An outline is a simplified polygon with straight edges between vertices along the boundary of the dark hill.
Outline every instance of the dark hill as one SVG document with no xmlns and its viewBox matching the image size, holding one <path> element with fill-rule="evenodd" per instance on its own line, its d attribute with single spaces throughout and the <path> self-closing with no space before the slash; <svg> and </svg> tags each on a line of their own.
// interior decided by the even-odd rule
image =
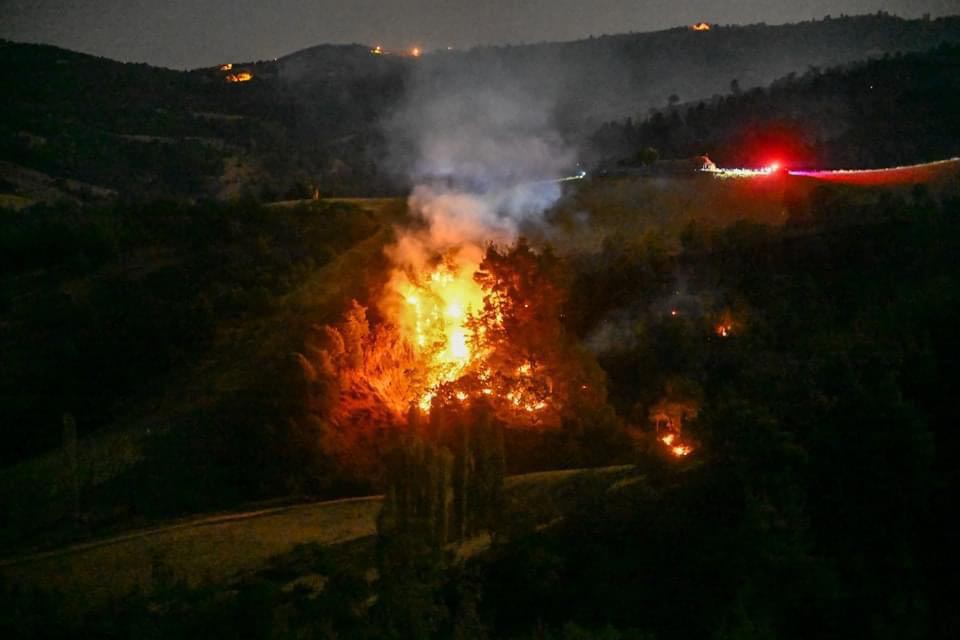
<svg viewBox="0 0 960 640">
<path fill-rule="evenodd" d="M 927 52 L 895 55 L 825 70 L 811 69 L 802 75 L 790 74 L 766 88 L 757 88 L 710 100 L 678 105 L 658 111 L 638 124 L 630 120 L 606 124 L 597 131 L 593 143 L 598 155 L 641 159 L 655 149 L 660 157 L 681 158 L 706 152 L 722 167 L 759 167 L 776 160 L 792 168 L 872 168 L 921 163 L 960 155 L 960 46 L 944 45 Z"/>
<path fill-rule="evenodd" d="M 579 142 L 605 120 L 646 113 L 652 107 L 710 98 L 735 86 L 744 91 L 785 75 L 902 51 L 925 50 L 940 43 L 960 41 L 960 18 L 909 20 L 878 14 L 781 25 L 717 26 L 703 33 L 683 27 L 657 32 L 597 37 L 573 42 L 479 48 L 468 51 L 441 51 L 415 59 L 395 55 L 375 56 L 365 46 L 317 46 L 271 61 L 236 63 L 230 72 L 212 68 L 184 72 L 113 61 L 46 46 L 0 42 L 4 63 L 0 70 L 0 84 L 11 89 L 0 109 L 0 192 L 35 200 L 88 199 L 111 192 L 137 198 L 161 195 L 231 197 L 247 193 L 266 199 L 303 196 L 317 187 L 326 195 L 402 193 L 406 185 L 385 168 L 386 144 L 380 123 L 406 102 L 411 86 L 439 92 L 490 86 L 514 87 L 553 105 L 552 121 L 566 137 Z M 246 71 L 253 75 L 249 82 L 228 83 L 225 76 Z M 407 158 L 394 157 L 391 167 L 406 166 Z"/>
</svg>

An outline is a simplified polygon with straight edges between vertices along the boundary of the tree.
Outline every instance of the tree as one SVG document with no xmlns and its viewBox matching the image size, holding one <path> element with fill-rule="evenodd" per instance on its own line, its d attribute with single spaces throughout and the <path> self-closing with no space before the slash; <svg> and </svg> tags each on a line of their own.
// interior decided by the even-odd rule
<svg viewBox="0 0 960 640">
<path fill-rule="evenodd" d="M 561 419 L 574 403 L 603 404 L 606 398 L 605 379 L 594 359 L 579 346 L 574 336 L 567 332 L 562 321 L 569 279 L 566 269 L 549 247 L 537 254 L 522 238 L 516 245 L 504 251 L 491 246 L 474 277 L 486 292 L 483 309 L 467 322 L 478 348 L 489 353 L 485 360 L 489 379 L 472 381 L 477 390 L 485 384 L 496 415 L 508 424 L 537 425 L 558 425 Z"/>
<path fill-rule="evenodd" d="M 440 596 L 444 566 L 443 550 L 448 534 L 452 457 L 446 449 L 411 435 L 397 435 L 385 461 L 386 491 L 383 506 L 377 520 L 377 558 L 380 593 L 377 610 L 388 638 L 429 638 L 448 614 Z"/>
</svg>

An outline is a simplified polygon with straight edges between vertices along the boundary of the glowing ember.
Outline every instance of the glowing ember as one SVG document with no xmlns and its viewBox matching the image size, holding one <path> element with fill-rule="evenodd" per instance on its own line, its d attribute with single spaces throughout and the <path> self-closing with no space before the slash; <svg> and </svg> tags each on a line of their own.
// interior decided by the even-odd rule
<svg viewBox="0 0 960 640">
<path fill-rule="evenodd" d="M 383 46 L 377 45 L 372 49 L 371 48 L 371 53 L 375 55 L 384 55 L 384 51 L 382 47 Z"/>
<path fill-rule="evenodd" d="M 229 83 L 243 83 L 252 80 L 253 76 L 252 72 L 246 71 L 241 71 L 237 73 L 225 76 L 226 81 Z"/>
<path fill-rule="evenodd" d="M 668 452 L 677 457 L 685 457 L 693 451 L 693 447 L 680 441 L 676 432 L 669 432 L 659 437 L 660 442 L 666 447 Z"/>
<path fill-rule="evenodd" d="M 228 71 L 232 70 L 234 64 L 230 63 L 226 63 L 224 64 L 223 64 L 219 67 L 220 71 Z"/>
<path fill-rule="evenodd" d="M 691 25 L 690 29 L 694 31 L 708 31 L 711 29 L 711 25 L 705 22 L 702 22 Z"/>
<path fill-rule="evenodd" d="M 732 326 L 727 324 L 721 324 L 716 327 L 716 332 L 718 336 L 723 337 L 729 337 L 732 333 Z"/>
<path fill-rule="evenodd" d="M 421 50 L 419 47 L 415 47 L 411 49 L 411 56 L 416 58 L 421 56 Z"/>
</svg>

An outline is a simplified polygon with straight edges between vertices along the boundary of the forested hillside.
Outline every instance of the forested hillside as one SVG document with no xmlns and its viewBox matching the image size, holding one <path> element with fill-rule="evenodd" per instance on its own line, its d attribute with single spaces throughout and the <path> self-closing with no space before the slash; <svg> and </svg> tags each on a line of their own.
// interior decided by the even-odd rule
<svg viewBox="0 0 960 640">
<path fill-rule="evenodd" d="M 885 56 L 879 59 L 828 69 L 812 68 L 801 74 L 792 73 L 765 87 L 745 91 L 734 83 L 731 94 L 716 99 L 674 105 L 657 111 L 642 121 L 629 119 L 605 124 L 594 135 L 594 147 L 607 158 L 641 162 L 650 157 L 681 158 L 706 153 L 721 166 L 763 166 L 775 160 L 791 168 L 870 168 L 926 162 L 960 155 L 960 46 L 945 45 L 928 52 Z"/>
<path fill-rule="evenodd" d="M 681 27 L 659 32 L 613 35 L 571 42 L 432 52 L 418 58 L 395 55 L 373 55 L 366 46 L 317 46 L 276 60 L 255 62 L 223 61 L 233 68 L 183 72 L 112 61 L 50 47 L 1 42 L 0 84 L 15 88 L 0 107 L 0 194 L 17 197 L 16 202 L 163 196 L 228 198 L 248 194 L 264 200 L 304 197 L 318 189 L 325 195 L 401 194 L 408 187 L 410 159 L 383 126 L 416 95 L 488 88 L 525 94 L 548 105 L 549 125 L 592 160 L 632 132 L 614 132 L 603 140 L 600 151 L 582 144 L 603 121 L 646 115 L 649 109 L 709 99 L 734 89 L 745 92 L 793 72 L 804 78 L 818 69 L 898 52 L 924 50 L 944 42 L 960 42 L 960 19 L 909 20 L 878 14 L 783 25 L 715 26 L 707 32 Z M 704 146 L 706 122 L 698 122 L 682 139 L 659 143 L 665 153 Z M 248 82 L 227 82 L 227 76 L 250 73 Z M 876 91 L 897 91 L 886 77 Z"/>
</svg>

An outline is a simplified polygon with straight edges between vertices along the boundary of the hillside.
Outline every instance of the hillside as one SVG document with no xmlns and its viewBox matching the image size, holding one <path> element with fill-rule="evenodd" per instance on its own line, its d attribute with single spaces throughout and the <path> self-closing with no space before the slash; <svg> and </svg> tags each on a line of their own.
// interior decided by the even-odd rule
<svg viewBox="0 0 960 640">
<path fill-rule="evenodd" d="M 942 42 L 960 42 L 960 18 L 909 21 L 881 14 L 786 25 L 717 26 L 703 33 L 684 27 L 659 32 L 613 35 L 572 42 L 434 52 L 419 58 L 371 55 L 365 46 L 318 46 L 272 61 L 234 62 L 232 70 L 202 69 L 184 72 L 116 62 L 46 46 L 0 42 L 5 63 L 0 69 L 0 83 L 17 89 L 0 109 L 0 194 L 45 202 L 59 198 L 148 197 L 158 195 L 232 197 L 247 193 L 265 199 L 303 197 L 317 188 L 326 195 L 398 194 L 405 189 L 410 159 L 386 138 L 381 124 L 418 95 L 505 86 L 550 104 L 549 117 L 559 134 L 580 143 L 603 121 L 642 114 L 672 102 L 702 100 L 729 91 L 733 80 L 744 91 L 782 76 L 897 52 L 927 49 Z M 253 76 L 248 82 L 226 83 L 226 76 L 246 71 Z"/>
<path fill-rule="evenodd" d="M 4 215 L 0 229 L 4 258 L 0 334 L 2 421 L 9 444 L 2 453 L 5 465 L 32 458 L 0 472 L 0 496 L 6 508 L 0 521 L 0 538 L 7 544 L 15 531 L 49 531 L 69 510 L 69 473 L 60 444 L 65 412 L 71 415 L 81 439 L 76 466 L 87 492 L 90 524 L 213 508 L 236 501 L 237 480 L 258 495 L 275 495 L 280 486 L 267 487 L 260 476 L 228 475 L 217 460 L 228 449 L 255 455 L 246 463 L 262 470 L 266 464 L 286 473 L 291 467 L 281 459 L 300 455 L 294 442 L 271 437 L 262 416 L 288 414 L 281 406 L 298 391 L 299 370 L 291 358 L 312 323 L 334 318 L 375 272 L 391 226 L 405 215 L 403 205 L 388 201 L 362 206 L 336 202 L 268 209 L 247 203 L 188 206 L 160 202 L 129 209 L 124 206 L 46 209 Z M 173 484 L 161 471 L 174 460 L 191 467 Z M 263 436 L 262 446 L 250 449 L 244 438 Z M 200 480 L 207 491 L 196 494 L 188 488 Z"/>
<path fill-rule="evenodd" d="M 287 355 L 299 349 L 312 324 L 336 318 L 352 296 L 364 299 L 380 277 L 381 249 L 391 236 L 390 226 L 407 215 L 403 200 L 342 199 L 261 209 L 247 202 L 232 206 L 116 205 L 81 209 L 71 206 L 6 215 L 0 228 L 2 258 L 0 346 L 7 362 L 19 363 L 0 378 L 6 402 L 2 412 L 16 441 L 4 450 L 4 463 L 22 462 L 0 473 L 0 494 L 11 496 L 7 527 L 60 536 L 67 508 L 67 482 L 60 448 L 63 413 L 74 415 L 83 438 L 79 466 L 89 488 L 86 519 L 93 528 L 114 522 L 141 521 L 281 494 L 290 489 L 289 461 L 323 468 L 323 460 L 300 461 L 296 433 L 288 441 L 269 435 L 277 426 L 257 421 L 258 414 L 297 412 L 298 376 Z M 614 154 L 626 140 L 641 148 L 659 141 L 663 154 L 688 152 L 689 127 L 700 121 L 706 140 L 716 140 L 717 160 L 755 161 L 739 137 L 745 112 L 764 127 L 791 113 L 796 131 L 827 122 L 824 113 L 842 114 L 829 123 L 842 132 L 822 144 L 866 163 L 953 151 L 960 136 L 935 134 L 956 129 L 951 93 L 938 90 L 956 80 L 957 46 L 931 52 L 900 56 L 783 79 L 770 88 L 728 96 L 708 106 L 682 105 L 672 112 L 666 129 L 658 129 L 659 115 L 640 125 L 609 124 L 596 139 Z M 572 256 L 596 253 L 622 238 L 629 242 L 657 233 L 668 252 L 679 251 L 681 235 L 690 223 L 720 228 L 746 219 L 775 226 L 810 219 L 819 182 L 813 176 L 724 182 L 705 175 L 667 179 L 593 178 L 575 184 L 549 216 L 551 225 L 526 229 L 527 235 Z M 334 495 L 363 489 L 327 476 L 293 481 L 295 489 Z M 159 482 L 165 461 L 185 456 L 191 469 L 181 483 Z M 241 459 L 261 469 L 262 477 L 224 475 L 223 467 Z M 248 448 L 230 435 L 236 429 L 263 443 L 264 453 Z M 196 71 L 186 79 L 222 91 L 209 77 L 220 71 Z M 322 49 L 301 54 L 310 64 L 335 54 Z M 884 122 L 896 134 L 875 138 L 867 133 Z M 188 490 L 199 477 L 212 488 L 203 496 Z M 904 118 L 924 104 L 926 119 Z M 347 51 L 361 67 L 368 55 Z M 870 83 L 884 83 L 885 93 L 869 91 Z M 833 113 L 816 106 L 835 104 Z M 31 398 L 46 396 L 40 407 Z"/>
<path fill-rule="evenodd" d="M 802 74 L 790 74 L 765 87 L 739 91 L 721 98 L 680 104 L 659 111 L 640 121 L 617 121 L 601 126 L 592 139 L 599 154 L 622 159 L 637 158 L 643 149 L 653 149 L 663 158 L 685 158 L 706 152 L 719 165 L 729 167 L 760 167 L 776 161 L 788 169 L 877 168 L 928 162 L 960 155 L 960 46 L 944 45 L 929 51 L 891 56 L 827 69 L 811 69 Z"/>
<path fill-rule="evenodd" d="M 733 80 L 743 89 L 762 86 L 790 72 L 802 72 L 901 51 L 925 50 L 942 42 L 956 42 L 960 37 L 960 18 L 954 17 L 935 20 L 906 20 L 881 13 L 873 15 L 834 18 L 784 25 L 713 26 L 709 31 L 695 31 L 685 26 L 659 32 L 610 35 L 567 43 L 547 43 L 523 46 L 478 48 L 467 52 L 440 52 L 424 59 L 428 75 L 438 76 L 454 86 L 482 84 L 486 82 L 513 82 L 534 94 L 548 96 L 556 101 L 556 119 L 562 128 L 575 129 L 615 117 L 643 115 L 651 108 L 664 107 L 672 95 L 681 101 L 698 100 L 729 92 Z"/>
</svg>

